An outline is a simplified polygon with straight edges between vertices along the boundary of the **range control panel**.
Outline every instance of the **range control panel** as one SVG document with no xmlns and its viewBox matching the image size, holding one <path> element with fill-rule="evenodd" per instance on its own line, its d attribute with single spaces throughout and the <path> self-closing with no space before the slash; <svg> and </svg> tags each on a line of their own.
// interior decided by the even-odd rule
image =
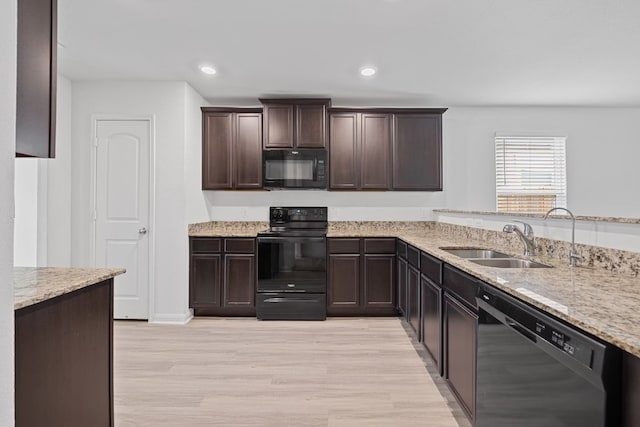
<svg viewBox="0 0 640 427">
<path fill-rule="evenodd" d="M 328 213 L 328 209 L 325 207 L 270 207 L 270 222 L 272 223 L 280 224 L 292 222 L 327 221 Z"/>
</svg>

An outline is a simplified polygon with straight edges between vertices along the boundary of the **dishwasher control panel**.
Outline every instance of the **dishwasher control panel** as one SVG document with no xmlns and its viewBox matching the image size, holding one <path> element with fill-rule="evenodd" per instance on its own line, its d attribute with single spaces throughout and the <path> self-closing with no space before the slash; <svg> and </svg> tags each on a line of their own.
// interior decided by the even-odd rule
<svg viewBox="0 0 640 427">
<path fill-rule="evenodd" d="M 520 306 L 522 303 L 509 301 L 504 297 L 496 295 L 492 292 L 485 290 L 479 290 L 477 299 L 493 307 L 505 315 L 507 319 L 517 325 L 514 329 L 527 330 L 541 340 L 554 347 L 570 357 L 589 367 L 593 366 L 594 349 L 587 339 L 582 339 L 580 332 L 571 330 L 555 320 L 542 313 L 537 312 L 533 308 Z"/>
</svg>

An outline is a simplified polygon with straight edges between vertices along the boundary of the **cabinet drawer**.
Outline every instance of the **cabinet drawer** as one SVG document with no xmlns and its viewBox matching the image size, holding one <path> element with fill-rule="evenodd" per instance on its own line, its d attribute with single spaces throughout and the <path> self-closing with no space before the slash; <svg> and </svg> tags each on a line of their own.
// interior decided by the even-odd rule
<svg viewBox="0 0 640 427">
<path fill-rule="evenodd" d="M 221 252 L 221 239 L 217 238 L 205 238 L 200 237 L 196 238 L 191 238 L 191 253 L 212 253 Z"/>
<path fill-rule="evenodd" d="M 420 261 L 420 251 L 409 244 L 407 247 L 407 259 L 410 265 L 411 265 L 419 269 L 420 265 L 419 263 Z"/>
<path fill-rule="evenodd" d="M 442 285 L 442 261 L 424 252 L 421 252 L 421 258 L 420 265 L 421 273 L 438 285 Z"/>
<path fill-rule="evenodd" d="M 478 286 L 478 280 L 469 275 L 458 270 L 448 265 L 445 265 L 443 271 L 443 287 L 452 294 L 460 299 L 471 307 L 477 310 L 476 297 Z"/>
<path fill-rule="evenodd" d="M 328 241 L 328 249 L 330 254 L 360 254 L 360 238 L 329 238 Z"/>
<path fill-rule="evenodd" d="M 394 254 L 396 247 L 395 242 L 396 238 L 364 238 L 364 250 L 365 254 Z"/>
<path fill-rule="evenodd" d="M 407 244 L 403 241 L 399 239 L 397 239 L 397 256 L 401 258 L 406 259 L 407 253 Z"/>
<path fill-rule="evenodd" d="M 255 253 L 255 239 L 251 238 L 236 238 L 232 239 L 228 238 L 224 240 L 224 251 L 234 253 Z"/>
</svg>

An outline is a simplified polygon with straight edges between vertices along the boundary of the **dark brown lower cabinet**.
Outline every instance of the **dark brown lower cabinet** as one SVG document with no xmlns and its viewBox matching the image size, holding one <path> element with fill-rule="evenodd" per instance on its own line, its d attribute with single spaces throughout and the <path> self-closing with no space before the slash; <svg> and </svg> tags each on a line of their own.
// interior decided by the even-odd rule
<svg viewBox="0 0 640 427">
<path fill-rule="evenodd" d="M 445 378 L 454 393 L 472 421 L 475 414 L 476 390 L 476 362 L 478 315 L 472 311 L 448 293 L 445 293 L 444 302 L 445 358 Z"/>
<path fill-rule="evenodd" d="M 413 330 L 416 334 L 417 337 L 420 337 L 420 325 L 421 321 L 420 316 L 420 273 L 418 269 L 411 265 L 409 265 L 407 275 L 407 301 L 408 321 Z"/>
<path fill-rule="evenodd" d="M 442 373 L 442 299 L 442 288 L 423 276 L 421 280 L 422 323 L 422 341 L 424 346 L 430 354 L 440 374 Z"/>
<path fill-rule="evenodd" d="M 360 254 L 329 254 L 328 275 L 327 313 L 330 315 L 345 315 L 357 313 L 361 312 L 360 287 Z"/>
<path fill-rule="evenodd" d="M 396 259 L 394 254 L 374 254 L 376 255 L 364 254 L 363 274 L 364 306 L 366 312 L 374 312 L 377 310 L 394 313 L 395 309 L 395 261 Z"/>
<path fill-rule="evenodd" d="M 190 307 L 195 309 L 215 307 L 220 307 L 220 295 L 222 274 L 222 254 L 192 254 L 190 258 Z"/>
<path fill-rule="evenodd" d="M 244 310 L 250 313 L 255 311 L 255 287 L 250 285 L 255 282 L 255 255 L 251 254 L 224 254 L 224 269 L 225 275 L 224 279 L 223 300 L 223 307 L 231 309 Z"/>
<path fill-rule="evenodd" d="M 113 278 L 94 285 L 15 311 L 15 426 L 114 426 L 113 399 Z"/>
<path fill-rule="evenodd" d="M 255 285 L 256 281 L 255 266 L 255 238 L 205 238 L 191 237 L 190 242 L 190 265 L 189 306 L 194 309 L 194 315 L 229 316 L 255 316 Z"/>
<path fill-rule="evenodd" d="M 397 279 L 398 287 L 398 310 L 406 319 L 408 314 L 407 305 L 407 278 L 408 264 L 406 259 L 399 258 L 397 262 L 398 266 L 398 275 Z"/>
<path fill-rule="evenodd" d="M 328 273 L 327 314 L 331 316 L 396 315 L 396 296 L 395 267 L 396 263 L 395 246 L 395 238 L 331 238 L 328 242 Z"/>
</svg>

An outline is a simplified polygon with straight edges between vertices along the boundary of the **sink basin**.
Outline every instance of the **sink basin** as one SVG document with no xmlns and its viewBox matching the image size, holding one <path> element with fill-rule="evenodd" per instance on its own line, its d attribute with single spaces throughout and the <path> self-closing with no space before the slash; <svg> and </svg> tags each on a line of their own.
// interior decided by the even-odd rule
<svg viewBox="0 0 640 427">
<path fill-rule="evenodd" d="M 505 258 L 499 259 L 493 258 L 495 259 L 471 259 L 470 261 L 477 264 L 490 267 L 501 268 L 552 268 L 550 266 L 532 261 L 528 260 L 513 258 Z"/>
<path fill-rule="evenodd" d="M 511 258 L 511 256 L 497 251 L 485 249 L 477 248 L 447 248 L 443 247 L 439 248 L 454 255 L 467 259 L 492 259 Z"/>
</svg>

